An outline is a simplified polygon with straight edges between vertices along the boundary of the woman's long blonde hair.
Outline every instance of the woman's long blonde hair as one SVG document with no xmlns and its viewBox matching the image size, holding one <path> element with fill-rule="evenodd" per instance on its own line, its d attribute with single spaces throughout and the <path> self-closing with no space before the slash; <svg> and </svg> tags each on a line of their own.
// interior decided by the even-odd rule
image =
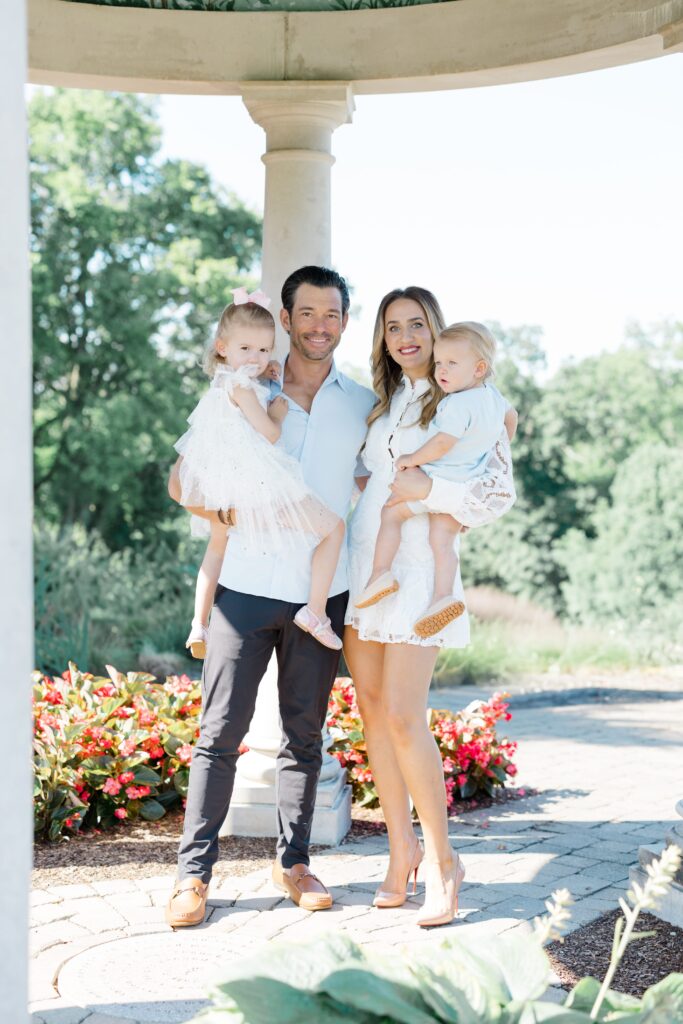
<svg viewBox="0 0 683 1024">
<path fill-rule="evenodd" d="M 387 308 L 394 302 L 400 299 L 414 300 L 422 309 L 434 342 L 445 327 L 445 320 L 438 302 L 432 292 L 418 286 L 410 286 L 404 289 L 395 289 L 383 297 L 378 308 L 374 331 L 371 364 L 373 379 L 373 388 L 378 399 L 368 418 L 368 426 L 386 412 L 396 391 L 402 382 L 403 370 L 389 355 L 385 342 L 385 316 Z M 434 379 L 432 358 L 429 377 L 431 387 L 422 398 L 422 406 L 419 422 L 421 426 L 427 426 L 433 418 L 438 404 L 444 396 Z"/>
</svg>

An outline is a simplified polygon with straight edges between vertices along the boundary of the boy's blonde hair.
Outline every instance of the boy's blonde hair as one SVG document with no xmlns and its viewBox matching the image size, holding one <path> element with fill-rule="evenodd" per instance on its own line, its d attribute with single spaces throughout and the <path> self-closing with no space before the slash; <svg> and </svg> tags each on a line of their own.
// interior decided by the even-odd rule
<svg viewBox="0 0 683 1024">
<path fill-rule="evenodd" d="M 487 367 L 483 380 L 487 380 L 494 376 L 494 362 L 497 350 L 497 343 L 491 331 L 482 323 L 467 321 L 450 325 L 440 332 L 437 340 L 465 340 L 469 342 L 479 359 L 486 361 Z"/>
<path fill-rule="evenodd" d="M 208 376 L 213 377 L 218 367 L 226 365 L 226 359 L 216 350 L 215 343 L 218 339 L 226 338 L 233 327 L 260 326 L 271 329 L 275 334 L 275 322 L 271 313 L 261 305 L 252 302 L 237 304 L 232 303 L 223 309 L 214 338 L 208 343 L 205 350 L 202 364 L 205 372 Z"/>
</svg>

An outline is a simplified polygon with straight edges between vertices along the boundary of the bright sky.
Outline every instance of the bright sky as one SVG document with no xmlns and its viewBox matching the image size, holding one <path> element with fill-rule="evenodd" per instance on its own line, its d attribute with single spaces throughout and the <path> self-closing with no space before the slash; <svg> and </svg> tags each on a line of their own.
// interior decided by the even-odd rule
<svg viewBox="0 0 683 1024">
<path fill-rule="evenodd" d="M 680 200 L 683 165 L 681 98 L 683 94 L 683 54 L 624 67 L 538 82 L 448 92 L 357 98 L 353 124 L 339 129 L 333 137 L 333 263 L 351 282 L 356 310 L 340 348 L 340 360 L 366 366 L 376 306 L 384 292 L 413 282 L 435 291 L 448 319 L 499 320 L 503 325 L 541 324 L 552 367 L 571 354 L 581 356 L 619 345 L 630 319 L 647 324 L 669 316 L 683 319 L 683 210 Z M 165 153 L 205 163 L 216 177 L 251 206 L 262 211 L 264 133 L 250 119 L 239 98 L 167 97 L 161 101 Z"/>
</svg>

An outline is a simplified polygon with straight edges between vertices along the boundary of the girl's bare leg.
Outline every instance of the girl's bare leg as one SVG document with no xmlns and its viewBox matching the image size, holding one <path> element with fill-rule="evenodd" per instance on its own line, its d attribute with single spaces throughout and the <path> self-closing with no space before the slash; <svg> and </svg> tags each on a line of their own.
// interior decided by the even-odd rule
<svg viewBox="0 0 683 1024">
<path fill-rule="evenodd" d="M 384 653 L 389 650 L 389 645 L 360 640 L 356 629 L 347 626 L 344 638 L 344 655 L 353 679 L 363 723 L 368 754 L 389 837 L 390 859 L 387 875 L 379 888 L 387 892 L 400 893 L 404 889 L 415 846 L 415 833 L 411 815 L 408 791 L 396 755 L 393 739 L 386 727 Z"/>
<path fill-rule="evenodd" d="M 459 557 L 455 550 L 455 539 L 462 529 L 462 525 L 449 515 L 443 514 L 429 514 L 429 542 L 434 558 L 434 590 L 432 603 L 452 595 L 455 579 L 459 564 Z"/>
<path fill-rule="evenodd" d="M 340 518 L 333 530 L 318 544 L 313 553 L 311 568 L 311 584 L 308 602 L 308 606 L 318 618 L 324 619 L 326 615 L 325 608 L 338 562 L 345 531 L 344 523 Z"/>
<path fill-rule="evenodd" d="M 212 522 L 210 538 L 198 573 L 195 592 L 193 626 L 207 626 L 226 549 L 228 537 L 225 525 Z"/>
<path fill-rule="evenodd" d="M 423 647 L 407 644 L 387 644 L 384 649 L 383 674 L 383 726 L 390 738 L 394 756 L 405 784 L 415 804 L 423 831 L 426 861 L 441 865 L 444 874 L 450 869 L 453 857 L 448 838 L 447 806 L 442 761 L 434 738 L 429 728 L 426 715 L 428 691 L 438 651 L 438 647 Z"/>
<path fill-rule="evenodd" d="M 403 522 L 413 517 L 413 513 L 404 501 L 392 506 L 382 506 L 380 528 L 377 537 L 371 574 L 368 581 L 368 585 L 374 582 L 380 575 L 391 570 L 392 564 L 401 542 L 401 530 Z"/>
</svg>

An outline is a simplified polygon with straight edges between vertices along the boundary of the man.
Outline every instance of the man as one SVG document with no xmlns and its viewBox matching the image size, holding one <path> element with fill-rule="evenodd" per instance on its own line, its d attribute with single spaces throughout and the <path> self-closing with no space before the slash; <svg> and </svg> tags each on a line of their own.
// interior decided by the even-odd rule
<svg viewBox="0 0 683 1024">
<path fill-rule="evenodd" d="M 310 549 L 303 540 L 290 551 L 251 551 L 239 538 L 239 526 L 230 536 L 211 617 L 202 686 L 203 698 L 201 732 L 193 753 L 183 835 L 179 849 L 177 882 L 166 909 L 166 920 L 173 927 L 197 925 L 203 921 L 211 872 L 218 855 L 218 834 L 229 809 L 239 748 L 253 715 L 258 687 L 274 650 L 278 658 L 278 688 L 283 737 L 276 764 L 278 840 L 272 880 L 297 904 L 309 910 L 329 909 L 333 899 L 321 881 L 310 872 L 308 851 L 322 752 L 322 733 L 329 696 L 338 668 L 339 653 L 328 649 L 295 625 L 294 615 L 307 599 L 310 577 Z M 365 437 L 367 416 L 374 403 L 374 394 L 339 372 L 332 357 L 348 321 L 349 295 L 345 280 L 327 268 L 308 266 L 293 273 L 283 284 L 280 322 L 290 338 L 290 352 L 284 367 L 283 384 L 272 384 L 273 396 L 281 392 L 290 406 L 282 429 L 282 443 L 301 463 L 305 481 L 334 512 L 345 519 L 351 498 L 357 456 Z M 347 597 L 346 551 L 342 552 L 326 608 L 335 632 L 342 633 Z M 176 463 L 169 482 L 169 493 L 177 501 L 179 493 Z"/>
</svg>

